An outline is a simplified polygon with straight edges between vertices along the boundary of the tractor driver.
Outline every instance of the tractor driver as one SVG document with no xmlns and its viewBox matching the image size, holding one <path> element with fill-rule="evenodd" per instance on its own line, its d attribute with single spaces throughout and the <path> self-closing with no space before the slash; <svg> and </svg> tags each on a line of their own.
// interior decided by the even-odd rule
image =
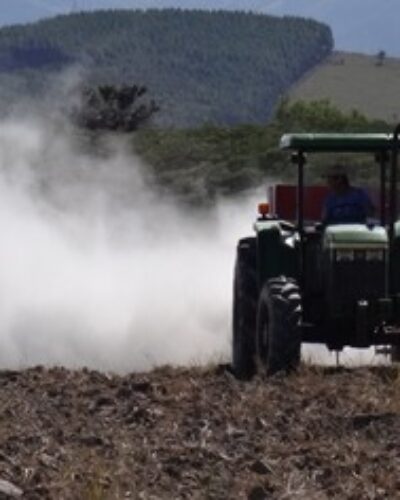
<svg viewBox="0 0 400 500">
<path fill-rule="evenodd" d="M 342 164 L 335 164 L 329 170 L 327 176 L 327 180 L 330 191 L 324 203 L 322 217 L 323 226 L 336 224 L 367 223 L 367 219 L 373 215 L 374 211 L 374 206 L 368 195 L 363 189 L 351 186 L 349 180 L 346 169 Z"/>
</svg>

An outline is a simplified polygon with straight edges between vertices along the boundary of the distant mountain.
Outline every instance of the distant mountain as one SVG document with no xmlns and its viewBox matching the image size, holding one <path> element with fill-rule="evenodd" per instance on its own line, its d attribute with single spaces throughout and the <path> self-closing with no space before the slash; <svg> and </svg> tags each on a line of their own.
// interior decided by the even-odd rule
<svg viewBox="0 0 400 500">
<path fill-rule="evenodd" d="M 84 69 L 88 85 L 111 84 L 136 84 L 148 86 L 150 95 L 162 109 L 156 116 L 158 124 L 181 127 L 196 126 L 205 123 L 223 125 L 267 122 L 279 97 L 287 91 L 291 85 L 330 54 L 332 49 L 332 35 L 329 27 L 315 21 L 296 18 L 285 18 L 247 13 L 219 11 L 215 12 L 171 10 L 130 11 L 118 10 L 65 15 L 23 26 L 5 27 L 0 30 L 0 108 L 4 109 L 23 95 L 40 97 L 48 91 L 47 77 L 73 65 Z"/>
<path fill-rule="evenodd" d="M 293 15 L 316 19 L 328 24 L 332 29 L 335 41 L 335 49 L 374 54 L 383 49 L 388 55 L 400 56 L 400 38 L 398 24 L 400 17 L 400 0 L 394 0 L 12 0 L 6 8 L 2 8 L 0 15 L 0 24 L 23 23 L 54 15 L 58 13 L 68 13 L 74 10 L 86 10 L 118 8 L 157 8 L 176 7 L 188 9 L 211 9 L 248 10 L 276 15 Z"/>
</svg>

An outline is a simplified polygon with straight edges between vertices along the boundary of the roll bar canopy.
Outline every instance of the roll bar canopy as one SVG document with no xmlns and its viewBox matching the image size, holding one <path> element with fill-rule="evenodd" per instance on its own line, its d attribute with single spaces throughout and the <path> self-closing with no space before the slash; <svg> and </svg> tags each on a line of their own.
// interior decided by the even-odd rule
<svg viewBox="0 0 400 500">
<path fill-rule="evenodd" d="M 281 137 L 280 146 L 281 150 L 293 150 L 305 152 L 388 152 L 392 150 L 393 146 L 393 135 L 382 133 L 296 133 L 292 134 L 286 134 Z"/>
<path fill-rule="evenodd" d="M 398 204 L 397 200 L 398 180 L 398 158 L 400 150 L 400 124 L 398 124 L 392 134 L 380 133 L 310 133 L 288 134 L 283 135 L 280 142 L 280 149 L 292 151 L 292 162 L 296 164 L 298 168 L 297 199 L 297 220 L 300 237 L 301 267 L 303 271 L 304 265 L 304 167 L 306 161 L 305 153 L 320 152 L 370 152 L 375 153 L 375 157 L 380 167 L 381 215 L 381 224 L 388 227 L 390 245 L 392 249 L 395 235 L 395 224 L 398 217 Z M 393 259 L 390 259 L 390 291 L 394 294 Z M 389 181 L 389 216 L 387 222 L 386 211 L 387 199 L 386 201 L 387 181 Z M 389 179 L 387 179 L 386 167 L 390 159 L 390 172 Z"/>
</svg>

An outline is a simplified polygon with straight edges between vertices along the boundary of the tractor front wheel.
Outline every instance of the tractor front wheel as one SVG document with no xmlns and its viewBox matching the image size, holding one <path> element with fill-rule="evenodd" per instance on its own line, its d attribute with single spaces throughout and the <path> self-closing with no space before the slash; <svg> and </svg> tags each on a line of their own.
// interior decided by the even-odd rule
<svg viewBox="0 0 400 500">
<path fill-rule="evenodd" d="M 267 375 L 272 375 L 277 372 L 283 371 L 287 373 L 296 369 L 300 363 L 301 349 L 301 330 L 300 326 L 302 313 L 301 298 L 299 288 L 294 280 L 286 277 L 279 277 L 267 281 L 261 292 L 258 304 L 257 319 L 257 356 L 261 366 L 265 370 Z"/>
<path fill-rule="evenodd" d="M 255 374 L 255 338 L 257 303 L 256 249 L 256 243 L 255 238 L 244 238 L 238 243 L 234 279 L 233 302 L 233 324 L 232 353 L 232 366 L 233 372 L 238 379 L 249 379 Z"/>
</svg>

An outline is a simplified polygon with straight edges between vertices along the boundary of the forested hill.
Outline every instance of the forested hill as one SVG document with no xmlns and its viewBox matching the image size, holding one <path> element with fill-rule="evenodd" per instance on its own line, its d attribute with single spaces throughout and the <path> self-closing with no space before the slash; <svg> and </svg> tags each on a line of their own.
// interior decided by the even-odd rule
<svg viewBox="0 0 400 500">
<path fill-rule="evenodd" d="M 82 65 L 92 83 L 141 84 L 148 87 L 149 94 L 162 107 L 156 118 L 159 124 L 183 127 L 198 125 L 202 123 L 233 124 L 248 122 L 266 122 L 279 96 L 307 71 L 321 61 L 332 51 L 333 42 L 330 27 L 315 21 L 289 17 L 283 18 L 245 13 L 220 11 L 210 12 L 167 9 L 142 11 L 115 10 L 66 15 L 24 26 L 7 27 L 0 30 L 0 105 L 4 107 L 22 94 L 42 93 L 46 75 L 59 71 L 71 65 Z"/>
</svg>

